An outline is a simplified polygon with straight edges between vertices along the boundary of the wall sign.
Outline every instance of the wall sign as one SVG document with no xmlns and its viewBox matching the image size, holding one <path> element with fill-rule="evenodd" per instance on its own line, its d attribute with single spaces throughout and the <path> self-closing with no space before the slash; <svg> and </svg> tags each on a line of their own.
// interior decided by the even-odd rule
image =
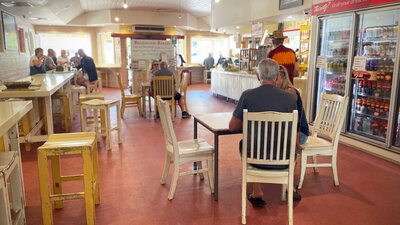
<svg viewBox="0 0 400 225">
<path fill-rule="evenodd" d="M 174 46 L 171 41 L 159 40 L 146 40 L 132 39 L 131 45 L 132 51 L 132 60 L 138 62 L 138 69 L 148 69 L 150 65 L 153 60 L 158 60 L 162 59 L 168 62 L 168 66 L 175 66 L 175 57 Z"/>
<path fill-rule="evenodd" d="M 398 0 L 329 0 L 331 1 L 324 2 L 317 4 L 312 5 L 312 14 L 313 16 L 329 14 L 340 12 L 353 10 L 360 9 L 368 7 L 375 6 L 392 3 L 397 3 L 400 1 Z"/>
<path fill-rule="evenodd" d="M 263 23 L 254 23 L 256 24 L 252 24 L 252 28 L 251 33 L 252 37 L 262 37 L 263 33 Z"/>
<path fill-rule="evenodd" d="M 366 69 L 366 65 L 367 57 L 363 56 L 356 56 L 354 57 L 353 70 L 356 71 L 365 71 Z"/>
<path fill-rule="evenodd" d="M 327 58 L 324 56 L 318 56 L 317 59 L 316 68 L 326 68 L 327 66 L 326 67 L 327 63 Z"/>
<path fill-rule="evenodd" d="M 2 12 L 2 16 L 4 43 L 4 47 L 6 50 L 17 51 L 18 49 L 18 39 L 16 21 L 14 16 L 3 11 Z"/>
</svg>

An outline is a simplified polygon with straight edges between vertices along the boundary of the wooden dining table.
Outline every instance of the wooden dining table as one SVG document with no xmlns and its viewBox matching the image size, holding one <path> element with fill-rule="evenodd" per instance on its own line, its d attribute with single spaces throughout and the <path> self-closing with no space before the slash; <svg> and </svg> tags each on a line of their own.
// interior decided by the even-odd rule
<svg viewBox="0 0 400 225">
<path fill-rule="evenodd" d="M 229 131 L 229 122 L 232 116 L 232 112 L 220 112 L 218 113 L 209 113 L 197 115 L 194 115 L 194 139 L 197 139 L 198 124 L 200 124 L 210 131 L 214 134 L 214 177 L 215 181 L 214 194 L 214 198 L 217 202 L 218 198 L 219 182 L 219 136 L 221 135 L 225 135 L 238 134 L 242 132 L 233 132 Z"/>
<path fill-rule="evenodd" d="M 55 73 L 39 74 L 20 79 L 17 81 L 31 81 L 32 83 L 30 87 L 25 89 L 18 89 L 16 90 L 8 89 L 4 86 L 0 86 L 0 99 L 8 99 L 13 98 L 33 100 L 34 108 L 36 110 L 43 111 L 43 115 L 41 117 L 40 112 L 35 112 L 36 118 L 32 118 L 35 124 L 27 135 L 20 137 L 20 143 L 45 142 L 49 134 L 54 134 L 52 110 L 52 103 L 51 98 L 53 94 L 60 90 L 67 92 L 70 92 L 70 80 L 74 78 L 74 73 L 70 72 L 66 73 Z M 44 135 L 40 135 L 40 129 L 44 126 L 46 132 Z M 43 107 L 38 103 L 43 102 Z"/>
</svg>

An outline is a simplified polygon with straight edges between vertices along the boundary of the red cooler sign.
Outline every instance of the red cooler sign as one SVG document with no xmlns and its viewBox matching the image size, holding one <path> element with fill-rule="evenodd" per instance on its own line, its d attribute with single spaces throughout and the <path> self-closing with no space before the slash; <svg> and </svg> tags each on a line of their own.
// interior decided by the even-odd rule
<svg viewBox="0 0 400 225">
<path fill-rule="evenodd" d="M 312 5 L 312 15 L 315 16 L 340 12 L 345 11 L 360 9 L 368 7 L 381 5 L 391 3 L 397 3 L 400 1 L 398 0 L 331 0 L 321 3 Z"/>
</svg>

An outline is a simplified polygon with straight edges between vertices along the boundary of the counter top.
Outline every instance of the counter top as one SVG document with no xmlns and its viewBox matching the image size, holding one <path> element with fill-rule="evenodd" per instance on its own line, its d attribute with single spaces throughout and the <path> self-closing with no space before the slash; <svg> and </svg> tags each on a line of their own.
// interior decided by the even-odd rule
<svg viewBox="0 0 400 225">
<path fill-rule="evenodd" d="M 240 76 L 252 77 L 257 78 L 257 75 L 255 74 L 250 74 L 246 72 L 242 71 L 235 72 L 227 71 L 222 71 L 214 69 L 211 69 L 211 72 L 214 73 L 220 73 L 233 75 Z"/>
<path fill-rule="evenodd" d="M 66 84 L 74 77 L 74 73 L 71 72 L 67 73 L 57 73 L 39 74 L 20 79 L 17 81 L 31 81 L 32 83 L 31 87 L 26 90 L 10 91 L 6 90 L 6 86 L 0 86 L 0 98 L 36 97 L 41 97 L 50 96 Z"/>
<path fill-rule="evenodd" d="M 20 119 L 28 112 L 33 108 L 33 105 L 31 101 L 12 101 L 8 102 L 0 102 L 0 137 L 7 133 L 10 128 L 16 124 L 17 124 Z"/>
</svg>

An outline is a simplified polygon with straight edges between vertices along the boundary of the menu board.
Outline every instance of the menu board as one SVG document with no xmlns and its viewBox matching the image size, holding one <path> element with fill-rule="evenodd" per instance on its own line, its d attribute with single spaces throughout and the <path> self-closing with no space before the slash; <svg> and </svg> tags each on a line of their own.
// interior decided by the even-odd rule
<svg viewBox="0 0 400 225">
<path fill-rule="evenodd" d="M 175 59 L 174 46 L 171 41 L 159 40 L 138 40 L 132 39 L 131 45 L 132 53 L 132 60 L 138 67 L 137 69 L 149 69 L 150 64 L 154 60 L 159 60 L 161 59 L 167 61 L 170 67 L 175 65 Z"/>
</svg>

